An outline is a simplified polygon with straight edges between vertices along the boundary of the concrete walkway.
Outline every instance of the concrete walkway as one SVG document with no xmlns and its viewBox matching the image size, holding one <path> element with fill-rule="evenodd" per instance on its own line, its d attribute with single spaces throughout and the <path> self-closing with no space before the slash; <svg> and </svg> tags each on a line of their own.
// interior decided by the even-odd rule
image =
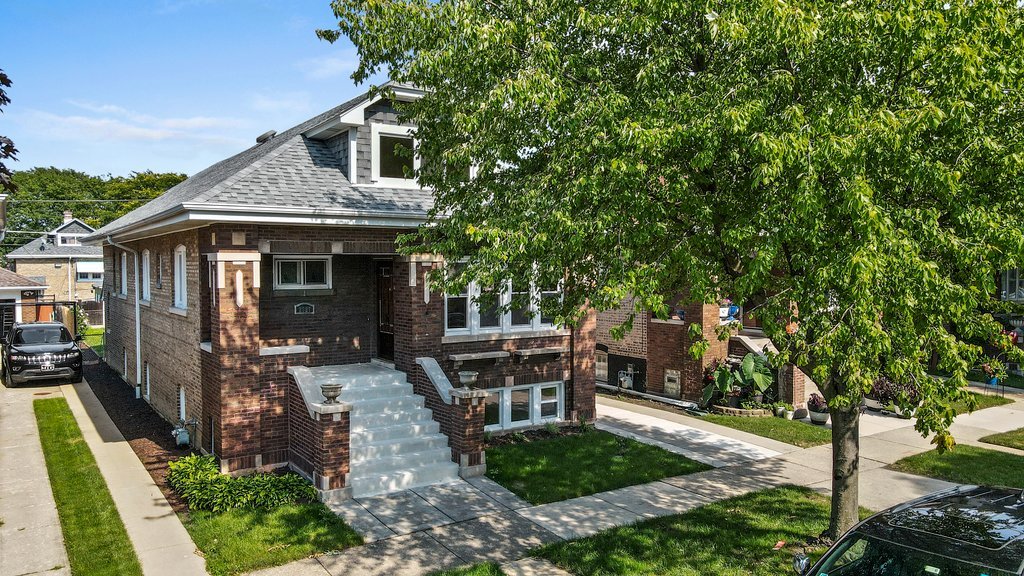
<svg viewBox="0 0 1024 576">
<path fill-rule="evenodd" d="M 366 538 L 370 544 L 258 572 L 262 576 L 314 575 L 318 576 L 379 575 L 417 576 L 448 567 L 487 561 L 497 561 L 507 575 L 562 576 L 568 574 L 542 559 L 521 558 L 530 549 L 543 543 L 589 536 L 600 531 L 654 517 L 680 513 L 717 501 L 781 485 L 805 486 L 827 494 L 831 489 L 831 447 L 827 445 L 804 449 L 676 413 L 599 397 L 597 427 L 688 456 L 716 467 L 711 470 L 532 507 L 490 479 L 480 478 L 367 499 L 357 499 L 332 507 Z M 891 471 L 885 466 L 907 456 L 934 448 L 912 428 L 914 421 L 870 412 L 863 415 L 861 428 L 860 501 L 868 509 L 879 510 L 952 485 L 948 482 Z M 1022 403 L 989 409 L 957 420 L 953 432 L 974 438 L 1022 426 Z"/>
<path fill-rule="evenodd" d="M 77 384 L 60 386 L 104 478 L 146 576 L 196 576 L 206 574 L 204 559 L 196 553 L 196 547 L 176 514 L 172 509 L 131 447 L 118 430 L 87 383 L 83 381 Z"/>
<path fill-rule="evenodd" d="M 63 537 L 43 455 L 32 403 L 34 399 L 60 396 L 59 388 L 51 386 L 36 386 L 11 389 L 0 385 L 0 576 L 17 576 L 29 574 L 70 575 L 70 568 L 66 552 L 63 546 Z"/>
</svg>

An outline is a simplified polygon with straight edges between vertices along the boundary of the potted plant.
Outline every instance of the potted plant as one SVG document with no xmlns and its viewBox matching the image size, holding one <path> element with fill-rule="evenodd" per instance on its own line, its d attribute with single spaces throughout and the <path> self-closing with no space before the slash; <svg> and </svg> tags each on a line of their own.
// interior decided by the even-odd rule
<svg viewBox="0 0 1024 576">
<path fill-rule="evenodd" d="M 824 398 L 820 395 L 814 392 L 808 399 L 808 409 L 811 422 L 815 424 L 822 425 L 826 424 L 829 418 L 828 405 Z"/>
<path fill-rule="evenodd" d="M 774 404 L 775 408 L 775 415 L 780 418 L 784 418 L 789 420 L 793 419 L 794 412 L 794 408 L 791 404 L 783 402 L 778 402 Z"/>
</svg>

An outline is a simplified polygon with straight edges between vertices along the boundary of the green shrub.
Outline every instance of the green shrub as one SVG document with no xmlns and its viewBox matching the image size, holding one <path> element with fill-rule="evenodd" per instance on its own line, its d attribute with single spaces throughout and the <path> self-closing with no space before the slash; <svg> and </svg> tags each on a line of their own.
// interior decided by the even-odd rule
<svg viewBox="0 0 1024 576">
<path fill-rule="evenodd" d="M 277 474 L 258 473 L 237 477 L 220 474 L 214 457 L 191 455 L 169 463 L 168 483 L 193 509 L 220 512 L 235 508 L 268 509 L 287 503 L 313 501 L 316 497 L 316 491 L 305 479 L 293 473 Z"/>
</svg>

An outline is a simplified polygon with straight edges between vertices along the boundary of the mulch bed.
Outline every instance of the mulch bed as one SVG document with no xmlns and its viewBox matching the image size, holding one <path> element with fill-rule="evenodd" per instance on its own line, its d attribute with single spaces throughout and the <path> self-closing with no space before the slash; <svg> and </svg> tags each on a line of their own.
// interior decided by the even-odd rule
<svg viewBox="0 0 1024 576">
<path fill-rule="evenodd" d="M 527 430 L 507 433 L 493 436 L 485 440 L 485 448 L 497 446 L 521 444 L 540 440 L 544 440 L 568 436 L 576 436 L 586 432 L 578 425 L 560 426 L 556 431 L 550 431 L 544 428 Z"/>
<path fill-rule="evenodd" d="M 187 512 L 187 506 L 167 484 L 168 463 L 190 453 L 190 449 L 178 449 L 171 434 L 173 426 L 153 410 L 145 400 L 135 398 L 135 389 L 124 382 L 118 374 L 99 358 L 92 350 L 82 345 L 84 358 L 84 374 L 85 378 L 107 413 L 145 467 L 175 512 Z"/>
</svg>

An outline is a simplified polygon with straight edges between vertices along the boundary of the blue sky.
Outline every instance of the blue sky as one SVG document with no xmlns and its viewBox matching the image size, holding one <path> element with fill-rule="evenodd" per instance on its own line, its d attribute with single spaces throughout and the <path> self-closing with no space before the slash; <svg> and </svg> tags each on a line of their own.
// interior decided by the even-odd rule
<svg viewBox="0 0 1024 576">
<path fill-rule="evenodd" d="M 8 93 L 13 101 L 0 116 L 0 133 L 11 137 L 21 153 L 11 167 L 19 171 L 40 165 L 71 168 L 94 174 L 124 175 L 143 170 L 183 172 L 190 175 L 253 144 L 256 136 L 270 129 L 282 131 L 365 90 L 349 78 L 357 61 L 354 50 L 346 40 L 331 45 L 316 38 L 315 30 L 336 24 L 328 0 L 108 0 L 102 1 L 0 0 L 0 64 L 14 83 Z"/>
</svg>

